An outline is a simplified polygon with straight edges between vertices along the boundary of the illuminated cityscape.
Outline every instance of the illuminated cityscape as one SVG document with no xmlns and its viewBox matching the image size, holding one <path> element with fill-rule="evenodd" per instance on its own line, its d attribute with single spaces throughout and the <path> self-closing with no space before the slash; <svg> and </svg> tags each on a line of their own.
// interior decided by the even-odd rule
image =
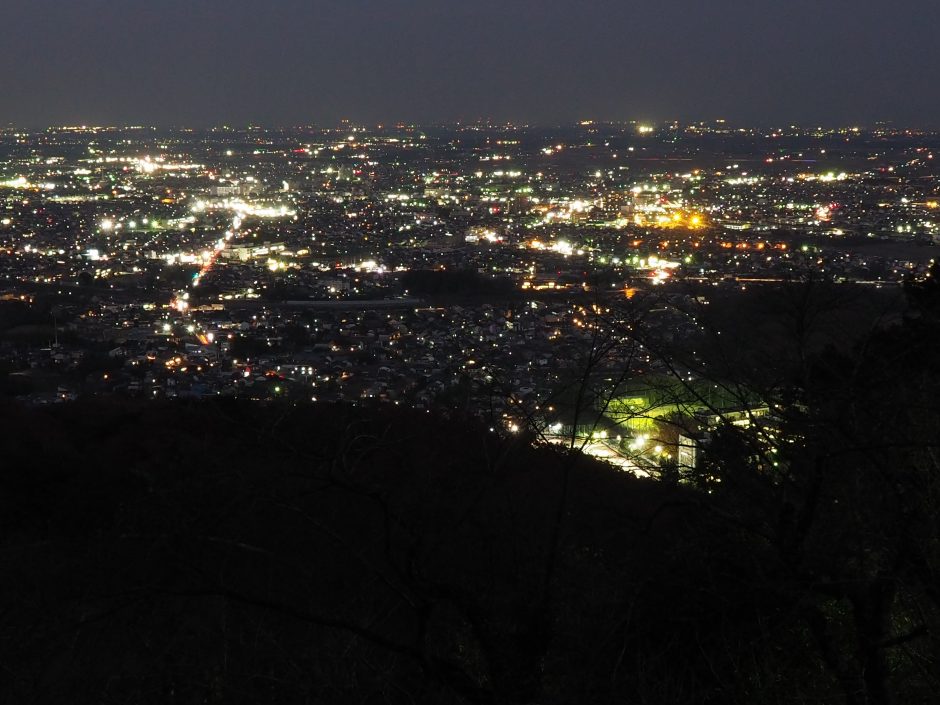
<svg viewBox="0 0 940 705">
<path fill-rule="evenodd" d="M 101 705 L 930 705 L 940 689 L 940 96 L 929 81 L 940 62 L 940 3 L 629 0 L 187 1 L 7 0 L 0 15 L 4 58 L 0 94 L 0 703 Z"/>
<path fill-rule="evenodd" d="M 693 336 L 701 329 L 688 305 L 714 300 L 732 306 L 751 291 L 810 278 L 896 296 L 904 282 L 924 279 L 940 240 L 940 178 L 933 155 L 940 152 L 940 134 L 883 128 L 737 128 L 725 122 L 656 125 L 587 122 L 556 129 L 490 124 L 267 130 L 162 131 L 148 128 L 67 127 L 2 133 L 2 295 L 11 313 L 0 351 L 7 393 L 33 404 L 111 395 L 155 399 L 231 396 L 249 399 L 403 404 L 418 409 L 449 408 L 457 391 L 466 389 L 468 408 L 500 432 L 517 431 L 534 418 L 549 436 L 571 416 L 553 403 L 596 332 L 592 317 L 656 298 L 660 329 Z M 588 449 L 642 475 L 646 470 L 626 459 L 638 436 L 615 425 L 600 432 L 620 440 L 589 443 Z M 657 373 L 652 358 L 633 371 L 640 377 Z"/>
</svg>

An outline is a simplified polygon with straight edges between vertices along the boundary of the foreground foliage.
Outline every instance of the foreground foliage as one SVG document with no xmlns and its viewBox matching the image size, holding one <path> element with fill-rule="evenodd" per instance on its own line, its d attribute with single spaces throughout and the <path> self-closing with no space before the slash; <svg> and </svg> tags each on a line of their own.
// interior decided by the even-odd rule
<svg viewBox="0 0 940 705">
<path fill-rule="evenodd" d="M 903 323 L 873 335 L 849 354 L 832 350 L 801 362 L 789 384 L 770 459 L 766 440 L 732 426 L 715 434 L 704 466 L 683 485 L 631 478 L 576 453 L 531 444 L 524 435 L 504 440 L 471 422 L 385 407 L 257 405 L 235 403 L 152 404 L 91 402 L 44 409 L 0 408 L 4 443 L 0 495 L 0 701 L 11 702 L 138 703 L 821 703 L 932 703 L 940 683 L 940 530 L 938 332 L 937 292 L 927 284 L 909 291 L 913 306 Z"/>
</svg>

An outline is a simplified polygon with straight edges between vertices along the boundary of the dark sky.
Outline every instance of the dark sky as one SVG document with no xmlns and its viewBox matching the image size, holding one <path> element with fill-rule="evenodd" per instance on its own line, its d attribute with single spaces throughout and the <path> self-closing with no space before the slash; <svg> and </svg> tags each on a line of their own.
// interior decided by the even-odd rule
<svg viewBox="0 0 940 705">
<path fill-rule="evenodd" d="M 940 127 L 940 91 L 934 83 L 940 68 L 940 2 L 933 0 L 344 0 L 0 0 L 0 124 L 126 123 L 170 125 L 330 123 L 341 117 L 363 122 L 472 120 L 481 117 L 548 123 L 584 119 L 727 119 L 738 123 L 869 124 L 880 119 L 927 127 Z"/>
</svg>

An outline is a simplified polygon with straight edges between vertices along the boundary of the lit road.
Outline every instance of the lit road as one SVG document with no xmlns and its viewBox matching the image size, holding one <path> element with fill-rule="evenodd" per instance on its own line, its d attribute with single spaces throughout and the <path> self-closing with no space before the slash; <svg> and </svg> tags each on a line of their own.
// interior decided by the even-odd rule
<svg viewBox="0 0 940 705">
<path fill-rule="evenodd" d="M 576 439 L 575 444 L 583 453 L 607 462 L 622 471 L 631 473 L 639 477 L 648 477 L 649 473 L 643 468 L 637 465 L 633 459 L 625 455 L 614 445 L 605 440 L 596 439 L 585 442 L 584 439 Z M 567 446 L 570 442 L 570 437 L 551 435 L 544 436 L 549 442 Z"/>
</svg>

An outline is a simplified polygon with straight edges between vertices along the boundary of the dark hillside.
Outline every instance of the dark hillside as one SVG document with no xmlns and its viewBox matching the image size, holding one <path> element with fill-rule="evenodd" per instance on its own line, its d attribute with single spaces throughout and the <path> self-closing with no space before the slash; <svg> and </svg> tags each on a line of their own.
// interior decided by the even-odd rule
<svg viewBox="0 0 940 705">
<path fill-rule="evenodd" d="M 719 698 L 734 665 L 735 650 L 757 634 L 752 609 L 764 610 L 762 594 L 738 595 L 747 566 L 735 564 L 734 536 L 701 537 L 705 520 L 683 492 L 629 478 L 581 458 L 499 440 L 480 429 L 435 421 L 427 415 L 331 407 L 283 408 L 235 404 L 129 405 L 78 404 L 40 410 L 5 407 L 0 553 L 4 610 L 0 614 L 0 690 L 3 702 L 122 702 L 558 702 L 647 693 L 665 703 Z M 558 501 L 566 472 L 569 492 L 560 516 Z M 708 554 L 717 550 L 730 554 L 713 563 Z"/>
<path fill-rule="evenodd" d="M 495 436 L 484 429 L 415 412 L 319 405 L 302 407 L 231 403 L 153 404 L 77 403 L 41 409 L 0 408 L 4 440 L 3 470 L 0 474 L 0 701 L 24 703 L 300 703 L 843 702 L 840 685 L 803 621 L 807 598 L 772 545 L 708 494 L 635 479 L 582 457 Z M 925 694 L 926 675 L 909 687 Z"/>
</svg>

